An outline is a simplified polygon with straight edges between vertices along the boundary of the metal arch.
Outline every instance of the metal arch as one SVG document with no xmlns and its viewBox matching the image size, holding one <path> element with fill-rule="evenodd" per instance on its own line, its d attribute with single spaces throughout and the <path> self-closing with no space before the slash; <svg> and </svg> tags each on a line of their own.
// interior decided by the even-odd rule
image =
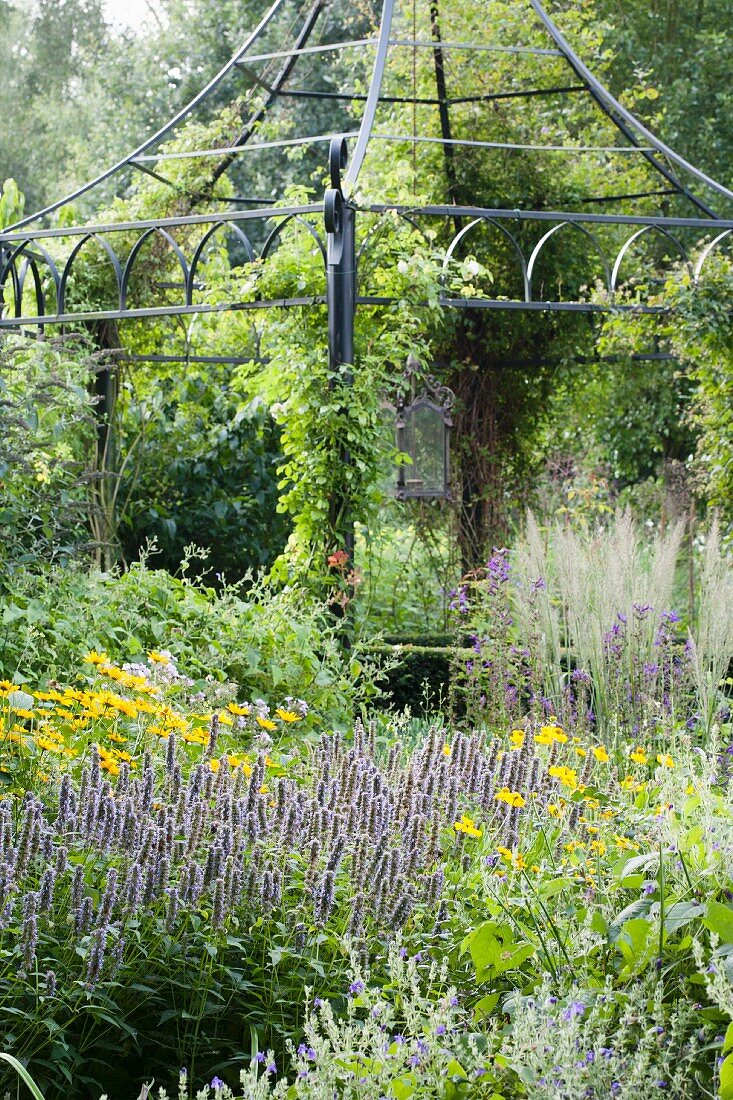
<svg viewBox="0 0 733 1100">
<path fill-rule="evenodd" d="M 656 151 L 728 200 L 733 200 L 733 192 L 701 171 L 659 139 L 616 99 L 593 75 L 572 48 L 538 0 L 530 0 L 533 8 L 554 41 L 578 76 L 585 81 L 591 93 L 612 122 L 624 133 L 633 138 L 623 124 L 634 129 L 647 140 Z M 645 155 L 659 172 L 672 183 L 696 205 L 716 219 L 717 214 L 693 194 L 662 164 L 650 154 Z"/>
<path fill-rule="evenodd" d="M 398 217 L 412 226 L 423 238 L 429 244 L 429 239 L 425 231 L 422 227 L 414 218 L 404 211 L 383 211 L 379 220 L 369 229 L 361 243 L 356 256 L 356 260 L 357 268 L 367 246 L 376 234 L 388 225 L 387 213 L 396 213 Z"/>
<path fill-rule="evenodd" d="M 554 234 L 567 227 L 579 232 L 585 236 L 592 242 L 602 261 L 605 274 L 607 292 L 612 293 L 611 278 L 611 271 L 605 249 L 601 245 L 597 236 L 580 223 L 564 221 L 549 229 L 538 241 L 533 250 L 528 263 L 527 272 L 531 298 L 531 288 L 532 276 L 535 264 L 545 244 Z"/>
<path fill-rule="evenodd" d="M 384 211 L 376 224 L 371 227 L 365 236 L 355 256 L 355 284 L 358 290 L 361 260 L 366 253 L 366 246 L 374 240 L 381 230 L 388 226 L 387 211 Z M 420 235 L 429 246 L 430 241 L 425 230 L 415 219 L 405 212 L 396 211 L 398 217 L 412 226 L 415 231 Z"/>
<path fill-rule="evenodd" d="M 244 246 L 250 264 L 255 258 L 254 250 L 247 234 L 234 222 L 225 221 L 214 224 L 208 229 L 197 246 L 192 257 L 186 282 L 186 304 L 192 304 L 195 275 L 201 256 L 206 245 L 212 237 L 223 227 L 233 231 L 235 235 Z"/>
<path fill-rule="evenodd" d="M 0 318 L 2 315 L 3 307 L 7 305 L 5 301 L 5 288 L 8 275 L 11 277 L 14 304 L 21 299 L 21 289 L 15 264 L 6 263 L 2 253 L 0 253 Z"/>
<path fill-rule="evenodd" d="M 395 0 L 383 0 L 382 16 L 373 71 L 363 115 L 357 139 L 344 181 L 345 185 L 352 193 L 366 154 L 368 144 L 371 137 L 376 112 L 380 99 L 381 89 L 390 41 L 390 36 Z"/>
<path fill-rule="evenodd" d="M 7 231 L 15 231 L 74 201 L 128 165 L 134 159 L 144 153 L 164 137 L 194 110 L 235 68 L 246 52 L 276 16 L 287 0 L 274 0 L 271 6 L 239 49 L 205 87 L 154 134 L 147 139 L 132 152 L 101 173 L 91 181 L 59 200 L 7 227 Z"/>
<path fill-rule="evenodd" d="M 25 262 L 19 274 L 17 272 L 13 280 L 16 295 L 16 316 L 21 317 L 22 299 L 27 268 L 30 266 L 33 275 L 36 292 L 36 301 L 40 316 L 45 316 L 45 298 L 35 256 L 25 251 L 30 247 L 30 241 L 23 241 L 13 250 L 9 254 L 4 267 L 2 283 L 4 288 L 6 272 L 11 268 L 15 269 L 15 260 L 21 256 Z M 52 276 L 57 304 L 58 299 L 60 279 L 57 267 L 53 258 L 41 244 L 35 241 L 33 247 L 40 253 Z"/>
<path fill-rule="evenodd" d="M 617 287 L 617 278 L 625 255 L 633 243 L 646 233 L 652 231 L 658 232 L 671 241 L 688 267 L 689 273 L 694 282 L 694 274 L 691 262 L 687 251 L 679 240 L 668 230 L 662 226 L 656 225 L 647 225 L 634 232 L 620 249 L 613 267 L 610 290 L 611 294 L 615 294 Z"/>
<path fill-rule="evenodd" d="M 694 282 L 697 283 L 700 277 L 703 265 L 709 257 L 712 252 L 723 239 L 733 233 L 733 230 L 729 228 L 720 233 L 711 241 L 706 245 L 702 252 L 694 269 Z"/>
<path fill-rule="evenodd" d="M 90 232 L 75 245 L 64 266 L 58 290 L 57 313 L 62 315 L 65 311 L 66 289 L 73 264 L 79 253 L 88 240 L 94 239 L 102 246 L 111 262 L 117 283 L 118 301 L 121 292 L 122 284 L 122 267 L 118 257 L 107 238 L 97 233 Z"/>
<path fill-rule="evenodd" d="M 298 214 L 290 213 L 284 217 L 282 221 L 272 229 L 263 245 L 260 255 L 263 260 L 266 259 L 274 242 L 280 234 L 289 221 L 293 220 L 297 222 L 307 229 L 316 242 L 323 258 L 325 265 L 326 259 L 326 248 L 320 236 L 313 226 Z"/>
<path fill-rule="evenodd" d="M 443 270 L 446 271 L 455 249 L 463 237 L 478 224 L 488 223 L 499 229 L 510 242 L 514 248 L 519 261 L 526 303 L 531 300 L 530 289 L 530 283 L 525 256 L 515 236 L 496 218 L 489 216 L 478 216 L 455 235 L 446 253 L 443 263 Z"/>
<path fill-rule="evenodd" d="M 169 233 L 158 226 L 145 231 L 137 241 L 133 247 L 126 262 L 122 277 L 122 282 L 120 288 L 120 311 L 126 310 L 127 294 L 129 280 L 133 265 L 145 241 L 154 234 L 160 235 L 172 248 L 182 271 L 185 287 L 188 282 L 189 272 L 185 257 L 179 245 Z"/>
<path fill-rule="evenodd" d="M 22 300 L 25 287 L 25 281 L 28 269 L 32 272 L 34 282 L 36 302 L 37 316 L 41 318 L 47 316 L 45 306 L 45 295 L 37 264 L 34 258 L 30 256 L 23 256 L 18 282 L 20 293 L 19 297 L 15 304 L 15 314 L 17 318 L 22 316 Z"/>
</svg>

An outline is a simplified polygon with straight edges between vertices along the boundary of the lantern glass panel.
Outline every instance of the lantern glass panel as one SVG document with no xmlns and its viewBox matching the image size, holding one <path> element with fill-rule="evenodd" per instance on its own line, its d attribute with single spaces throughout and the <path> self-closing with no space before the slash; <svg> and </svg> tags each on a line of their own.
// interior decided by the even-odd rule
<svg viewBox="0 0 733 1100">
<path fill-rule="evenodd" d="M 407 495 L 444 495 L 446 490 L 445 451 L 445 425 L 443 411 L 428 401 L 419 401 L 405 411 L 404 450 L 412 458 L 412 464 L 404 467 L 405 490 Z"/>
</svg>

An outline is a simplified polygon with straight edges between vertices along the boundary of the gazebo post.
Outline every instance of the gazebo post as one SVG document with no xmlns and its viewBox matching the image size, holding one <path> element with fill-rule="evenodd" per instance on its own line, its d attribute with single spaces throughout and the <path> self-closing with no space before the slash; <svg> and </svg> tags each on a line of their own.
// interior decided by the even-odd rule
<svg viewBox="0 0 733 1100">
<path fill-rule="evenodd" d="M 355 306 L 356 300 L 355 257 L 355 210 L 344 197 L 341 185 L 341 171 L 347 164 L 347 149 L 345 139 L 335 136 L 331 141 L 329 153 L 330 188 L 325 192 L 324 215 L 327 238 L 326 291 L 328 320 L 328 347 L 331 388 L 342 387 L 344 403 L 349 400 L 348 389 L 353 383 Z M 334 493 L 330 501 L 329 524 L 332 533 L 348 556 L 349 563 L 353 564 L 354 530 L 348 491 L 343 490 Z M 351 463 L 348 447 L 343 443 L 340 449 L 339 462 L 343 468 Z"/>
</svg>

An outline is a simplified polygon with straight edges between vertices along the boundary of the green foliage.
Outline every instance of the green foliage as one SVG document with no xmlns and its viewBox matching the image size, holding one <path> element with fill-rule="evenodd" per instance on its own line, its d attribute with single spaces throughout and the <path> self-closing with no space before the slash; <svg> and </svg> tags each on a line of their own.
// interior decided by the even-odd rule
<svg viewBox="0 0 733 1100">
<path fill-rule="evenodd" d="M 0 189 L 0 228 L 4 228 L 19 219 L 23 213 L 25 202 L 25 197 L 18 187 L 14 179 L 8 177 Z"/>
<path fill-rule="evenodd" d="M 10 337 L 0 342 L 0 525 L 4 534 L 0 546 L 0 587 L 7 584 L 10 574 L 29 565 L 72 558 L 89 547 L 89 484 L 92 472 L 95 441 L 92 398 L 88 389 L 96 366 L 83 347 L 61 342 L 33 341 Z"/>
<path fill-rule="evenodd" d="M 340 725 L 350 720 L 354 708 L 376 691 L 374 678 L 378 671 L 364 662 L 360 679 L 351 680 L 349 660 L 340 652 L 333 615 L 296 587 L 277 593 L 258 584 L 219 590 L 150 568 L 143 560 L 121 575 L 63 569 L 17 575 L 0 614 L 0 675 L 21 682 L 62 678 L 88 648 L 107 651 L 113 659 L 132 659 L 148 650 L 170 650 L 194 678 L 210 676 L 219 683 L 231 681 L 250 696 L 305 696 L 325 720 Z"/>
<path fill-rule="evenodd" d="M 195 545 L 206 550 L 206 571 L 236 581 L 248 570 L 269 566 L 286 541 L 285 523 L 276 510 L 275 467 L 280 454 L 277 431 L 265 408 L 256 402 L 240 410 L 228 390 L 224 370 L 195 371 L 191 366 L 178 377 L 159 378 L 156 389 L 137 398 L 130 394 L 123 421 L 123 446 L 133 453 L 128 476 L 124 476 L 117 534 L 126 560 L 135 560 L 149 538 L 156 541 L 158 566 L 175 572 L 187 546 Z"/>
</svg>

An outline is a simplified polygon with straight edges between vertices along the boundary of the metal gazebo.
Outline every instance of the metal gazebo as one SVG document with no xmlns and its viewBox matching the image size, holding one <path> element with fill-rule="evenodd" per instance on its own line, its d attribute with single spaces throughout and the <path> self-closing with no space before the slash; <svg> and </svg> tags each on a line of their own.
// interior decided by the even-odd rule
<svg viewBox="0 0 733 1100">
<path fill-rule="evenodd" d="M 275 0 L 229 61 L 187 105 L 130 153 L 81 188 L 0 232 L 0 285 L 5 299 L 0 329 L 44 331 L 48 326 L 326 304 L 331 365 L 354 363 L 354 316 L 360 305 L 389 305 L 389 299 L 372 293 L 362 273 L 370 234 L 357 249 L 356 220 L 377 220 L 389 212 L 424 230 L 437 224 L 450 231 L 444 262 L 486 246 L 486 238 L 500 239 L 515 265 L 510 285 L 468 297 L 445 287 L 440 303 L 447 309 L 568 312 L 657 311 L 660 307 L 622 293 L 633 257 L 653 238 L 697 280 L 709 256 L 733 236 L 733 192 L 695 167 L 654 135 L 596 79 L 540 0 L 517 0 L 524 40 L 493 17 L 490 2 L 468 6 L 483 13 L 481 35 L 465 42 L 451 40 L 447 0 L 383 0 L 376 4 L 376 29 L 356 38 L 339 37 L 338 0 Z M 324 255 L 322 293 L 276 300 L 202 300 L 200 289 L 206 251 L 219 231 L 234 240 L 240 262 L 268 256 L 292 220 L 305 224 Z M 588 195 L 569 194 L 557 209 L 535 209 L 520 193 L 497 205 L 489 195 L 463 193 L 461 157 L 594 159 L 595 164 L 621 160 L 634 166 L 635 190 Z M 171 217 L 99 222 L 90 217 L 69 226 L 68 210 L 93 209 L 128 188 L 132 174 L 142 173 L 175 190 L 165 165 L 187 159 L 211 165 L 209 194 L 182 195 L 185 212 Z M 388 149 L 396 147 L 413 166 L 439 149 L 444 194 L 430 203 L 361 191 L 365 177 Z M 236 137 L 223 147 L 172 151 L 167 144 L 186 122 L 243 93 L 249 108 Z M 600 296 L 547 287 L 541 274 L 544 257 L 567 233 L 582 235 L 590 253 L 586 283 L 600 286 Z M 152 238 L 171 250 L 181 277 L 174 285 L 176 299 L 141 305 L 132 302 L 140 253 Z M 101 248 L 112 273 L 114 299 L 104 308 L 87 308 L 73 299 L 75 266 L 91 241 Z M 549 141 L 542 132 L 515 142 L 495 139 L 491 111 L 525 110 L 540 101 L 553 110 Z M 327 161 L 330 182 L 320 201 L 288 203 L 274 182 L 266 199 L 253 190 L 262 179 L 298 181 L 309 183 L 314 167 Z M 598 115 L 603 141 L 589 146 L 561 132 L 562 106 L 580 99 Z M 464 64 L 480 74 L 482 57 L 501 57 L 507 84 L 463 96 L 458 84 Z M 304 106 L 328 123 L 322 133 L 302 133 L 297 111 Z M 222 202 L 216 198 L 214 184 L 226 174 L 233 180 L 235 193 Z M 200 227 L 196 245 L 178 243 L 177 235 Z"/>
</svg>

